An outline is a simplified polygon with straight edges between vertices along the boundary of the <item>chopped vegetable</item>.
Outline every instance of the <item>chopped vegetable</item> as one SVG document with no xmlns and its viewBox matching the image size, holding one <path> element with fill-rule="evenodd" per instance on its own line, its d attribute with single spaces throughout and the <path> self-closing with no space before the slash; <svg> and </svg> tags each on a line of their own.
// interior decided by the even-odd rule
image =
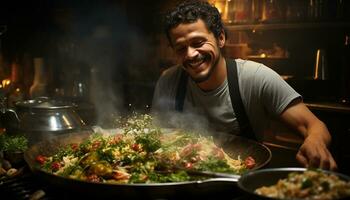
<svg viewBox="0 0 350 200">
<path fill-rule="evenodd" d="M 1 135 L 0 136 L 0 150 L 11 152 L 15 152 L 18 151 L 22 152 L 26 150 L 28 147 L 28 141 L 26 137 L 22 135 L 11 135 L 3 134 Z"/>
<path fill-rule="evenodd" d="M 177 131 L 170 133 L 162 133 L 161 129 L 152 124 L 152 118 L 148 115 L 142 115 L 144 116 L 132 117 L 125 122 L 121 133 L 117 133 L 113 135 L 94 134 L 79 144 L 75 143 L 68 145 L 60 150 L 55 154 L 47 157 L 40 155 L 36 159 L 42 169 L 53 174 L 70 178 L 94 182 L 115 183 L 156 183 L 185 181 L 201 179 L 203 177 L 198 177 L 190 176 L 186 170 L 201 170 L 239 174 L 248 168 L 245 162 L 239 158 L 235 159 L 228 156 L 222 149 L 215 145 L 213 138 L 190 133 L 182 131 Z"/>
</svg>

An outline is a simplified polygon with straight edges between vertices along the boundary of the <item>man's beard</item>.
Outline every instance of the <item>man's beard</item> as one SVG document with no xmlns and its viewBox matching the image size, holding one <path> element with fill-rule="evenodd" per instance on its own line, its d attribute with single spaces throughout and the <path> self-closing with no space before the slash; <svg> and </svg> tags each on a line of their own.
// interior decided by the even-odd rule
<svg viewBox="0 0 350 200">
<path fill-rule="evenodd" d="M 196 78 L 191 76 L 190 76 L 192 80 L 196 83 L 201 83 L 207 81 L 210 77 L 217 66 L 220 58 L 221 57 L 221 53 L 220 51 L 219 55 L 213 64 L 210 66 L 208 74 L 204 75 L 206 76 Z M 210 60 L 210 56 L 209 55 L 205 55 L 205 63 L 209 58 Z"/>
</svg>

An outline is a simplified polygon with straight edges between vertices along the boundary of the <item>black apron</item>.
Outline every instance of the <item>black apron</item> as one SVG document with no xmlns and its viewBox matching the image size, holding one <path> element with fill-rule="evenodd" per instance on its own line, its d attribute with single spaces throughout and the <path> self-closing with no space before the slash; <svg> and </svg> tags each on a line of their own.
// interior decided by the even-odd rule
<svg viewBox="0 0 350 200">
<path fill-rule="evenodd" d="M 237 118 L 240 130 L 240 136 L 247 137 L 245 138 L 256 140 L 255 134 L 252 129 L 248 118 L 246 114 L 239 90 L 238 76 L 237 71 L 237 66 L 235 61 L 231 59 L 226 59 L 227 78 L 229 90 L 232 106 Z M 175 110 L 179 112 L 183 111 L 184 102 L 186 93 L 188 75 L 183 69 L 181 72 L 180 79 L 177 90 L 175 102 Z"/>
</svg>

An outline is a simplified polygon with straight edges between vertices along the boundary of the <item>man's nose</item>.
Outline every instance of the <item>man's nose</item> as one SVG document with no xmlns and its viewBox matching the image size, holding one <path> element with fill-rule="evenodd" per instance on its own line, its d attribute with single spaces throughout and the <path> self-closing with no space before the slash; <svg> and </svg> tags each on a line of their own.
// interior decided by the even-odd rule
<svg viewBox="0 0 350 200">
<path fill-rule="evenodd" d="M 195 48 L 191 47 L 188 47 L 187 50 L 186 54 L 186 58 L 189 59 L 195 58 L 198 54 L 198 52 Z"/>
</svg>

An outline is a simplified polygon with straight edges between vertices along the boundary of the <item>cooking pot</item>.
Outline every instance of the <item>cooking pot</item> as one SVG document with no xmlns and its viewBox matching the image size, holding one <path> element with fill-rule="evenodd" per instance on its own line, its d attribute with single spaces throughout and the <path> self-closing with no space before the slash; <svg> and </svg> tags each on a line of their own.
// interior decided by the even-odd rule
<svg viewBox="0 0 350 200">
<path fill-rule="evenodd" d="M 36 161 L 37 155 L 44 155 L 48 156 L 57 153 L 63 147 L 73 143 L 80 143 L 89 137 L 91 133 L 82 131 L 65 135 L 64 137 L 60 136 L 50 139 L 42 141 L 33 145 L 25 152 L 24 157 L 31 170 L 46 184 L 50 184 L 56 188 L 60 188 L 64 191 L 74 191 L 74 193 L 84 194 L 97 199 L 107 199 L 116 197 L 122 199 L 208 199 L 217 198 L 217 195 L 231 197 L 236 195 L 240 192 L 237 186 L 237 180 L 239 176 L 223 176 L 219 177 L 214 174 L 214 176 L 208 176 L 208 179 L 197 181 L 190 181 L 167 183 L 149 183 L 119 184 L 97 183 L 73 179 L 55 175 L 44 171 Z M 213 137 L 216 144 L 223 148 L 230 156 L 235 158 L 239 156 L 244 159 L 251 155 L 256 160 L 256 166 L 250 170 L 255 170 L 263 167 L 268 164 L 271 158 L 271 152 L 267 147 L 260 143 L 241 137 L 233 135 L 220 133 L 213 133 Z"/>
<path fill-rule="evenodd" d="M 38 140 L 56 135 L 84 129 L 88 129 L 84 122 L 74 109 L 70 103 L 56 100 L 45 97 L 39 97 L 34 99 L 16 102 L 14 109 L 5 109 L 1 115 L 2 122 L 5 127 L 7 132 L 11 134 L 22 134 L 27 135 L 30 143 L 34 143 Z"/>
</svg>

